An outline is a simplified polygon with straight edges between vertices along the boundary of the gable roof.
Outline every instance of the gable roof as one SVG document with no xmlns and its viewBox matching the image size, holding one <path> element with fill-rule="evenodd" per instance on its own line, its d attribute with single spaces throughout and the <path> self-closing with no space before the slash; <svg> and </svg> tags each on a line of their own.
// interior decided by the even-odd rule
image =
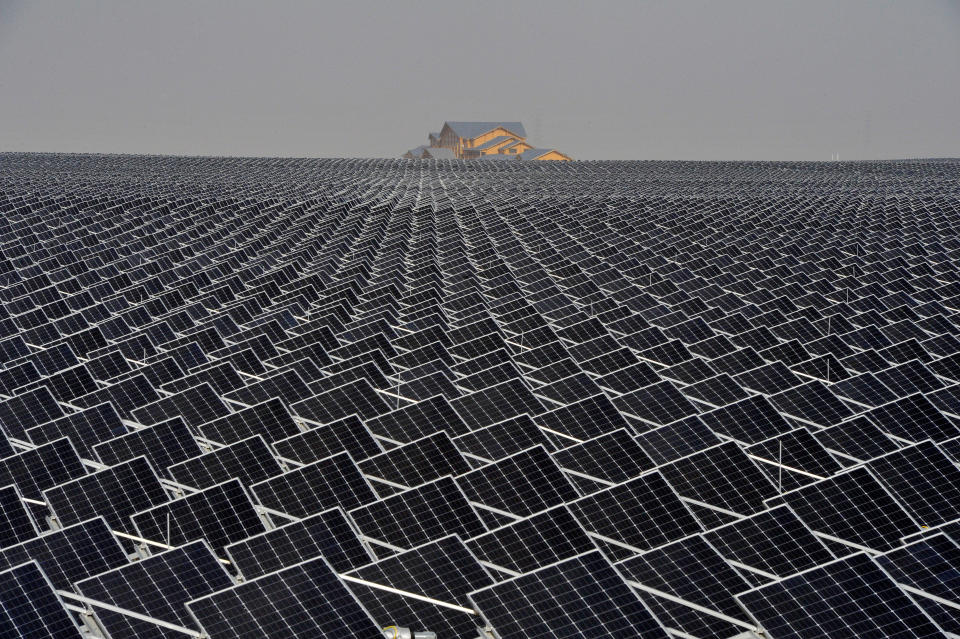
<svg viewBox="0 0 960 639">
<path fill-rule="evenodd" d="M 530 160 L 534 159 L 551 152 L 555 149 L 545 148 L 531 148 L 521 153 L 518 157 L 524 160 Z"/>
<path fill-rule="evenodd" d="M 446 121 L 444 126 L 449 126 L 459 137 L 470 139 L 475 138 L 499 127 L 506 129 L 520 137 L 526 137 L 526 132 L 521 122 L 476 122 Z"/>
<path fill-rule="evenodd" d="M 422 157 L 424 150 L 429 148 L 431 148 L 425 145 L 421 145 L 407 151 L 405 155 L 408 154 L 415 158 L 419 158 Z"/>
<path fill-rule="evenodd" d="M 503 152 L 518 145 L 527 145 L 533 147 L 529 143 L 524 140 L 519 140 L 519 139 L 505 145 L 498 150 L 499 152 Z"/>
<path fill-rule="evenodd" d="M 495 146 L 509 140 L 520 141 L 515 138 L 511 136 L 497 136 L 488 141 L 481 145 L 472 148 L 471 150 L 485 150 L 493 146 Z"/>
</svg>

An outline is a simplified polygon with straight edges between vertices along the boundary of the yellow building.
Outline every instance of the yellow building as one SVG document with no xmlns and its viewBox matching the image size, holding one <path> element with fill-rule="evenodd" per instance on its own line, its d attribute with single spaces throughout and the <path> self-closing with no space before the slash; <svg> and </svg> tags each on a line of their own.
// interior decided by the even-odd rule
<svg viewBox="0 0 960 639">
<path fill-rule="evenodd" d="M 403 157 L 410 159 L 440 159 L 448 156 L 442 153 L 432 153 L 431 150 L 449 150 L 455 159 L 511 159 L 568 161 L 572 158 L 553 149 L 536 148 L 527 141 L 526 132 L 521 122 L 474 122 L 446 121 L 439 132 L 428 134 L 429 145 L 417 147 L 406 152 Z"/>
</svg>

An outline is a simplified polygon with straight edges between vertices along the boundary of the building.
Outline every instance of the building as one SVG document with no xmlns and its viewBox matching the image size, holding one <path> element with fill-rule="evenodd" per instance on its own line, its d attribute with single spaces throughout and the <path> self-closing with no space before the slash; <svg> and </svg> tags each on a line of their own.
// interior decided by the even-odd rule
<svg viewBox="0 0 960 639">
<path fill-rule="evenodd" d="M 521 122 L 480 122 L 446 121 L 439 132 L 428 133 L 428 145 L 421 145 L 404 153 L 403 157 L 409 159 L 508 159 L 550 161 L 571 161 L 571 157 L 554 149 L 535 147 L 527 141 L 526 130 Z"/>
</svg>

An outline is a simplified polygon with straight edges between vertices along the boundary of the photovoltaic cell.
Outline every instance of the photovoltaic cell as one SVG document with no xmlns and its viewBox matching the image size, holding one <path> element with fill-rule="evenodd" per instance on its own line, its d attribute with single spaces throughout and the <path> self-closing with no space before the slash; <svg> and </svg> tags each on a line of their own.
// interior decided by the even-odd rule
<svg viewBox="0 0 960 639">
<path fill-rule="evenodd" d="M 89 598 L 183 627 L 198 630 L 193 618 L 188 614 L 185 605 L 190 600 L 233 586 L 234 582 L 204 541 L 196 541 L 77 582 L 76 591 Z M 161 639 L 170 636 L 170 631 L 156 624 L 102 608 L 94 608 L 97 617 L 113 639 Z"/>
<path fill-rule="evenodd" d="M 884 484 L 911 515 L 923 526 L 930 527 L 960 518 L 960 505 L 955 500 L 960 491 L 960 470 L 946 454 L 934 443 L 928 441 L 901 449 L 870 461 L 867 466 L 876 477 Z"/>
<path fill-rule="evenodd" d="M 745 608 L 771 636 L 787 639 L 809 639 L 813 637 L 847 638 L 852 639 L 866 636 L 882 638 L 930 638 L 943 636 L 941 632 L 881 568 L 863 552 L 738 595 L 738 599 Z"/>
<path fill-rule="evenodd" d="M 332 508 L 339 507 L 346 510 L 376 501 L 377 497 L 370 485 L 348 454 L 344 452 L 276 476 L 272 478 L 252 485 L 249 489 L 261 505 L 301 518 Z"/>
<path fill-rule="evenodd" d="M 361 541 L 357 533 L 343 511 L 334 508 L 250 537 L 227 546 L 226 551 L 237 570 L 248 580 L 288 567 L 319 556 L 324 557 L 337 572 L 344 572 L 370 563 L 374 558 Z"/>
<path fill-rule="evenodd" d="M 317 160 L 0 154 L 0 223 L 4 237 L 0 269 L 0 495 L 8 501 L 0 526 L 12 562 L 37 558 L 56 586 L 64 588 L 129 560 L 102 517 L 119 524 L 146 471 L 123 482 L 117 471 L 149 463 L 168 496 L 189 495 L 131 515 L 156 514 L 155 534 L 246 547 L 251 575 L 341 556 L 302 535 L 325 514 L 358 565 L 337 559 L 337 570 L 388 566 L 398 551 L 425 567 L 423 591 L 482 565 L 492 579 L 509 580 L 598 549 L 612 560 L 651 566 L 646 578 L 689 599 L 687 606 L 633 584 L 666 625 L 682 625 L 701 639 L 746 634 L 742 622 L 716 630 L 715 607 L 746 620 L 729 602 L 746 585 L 772 587 L 867 547 L 907 562 L 901 543 L 959 536 L 953 504 L 960 449 L 959 281 L 956 274 L 958 200 L 949 188 L 956 160 L 844 164 L 709 163 L 679 164 L 482 162 L 448 165 L 412 160 Z M 803 614 L 826 621 L 831 605 L 860 637 L 900 633 L 881 605 L 860 610 L 869 593 L 853 579 L 825 585 L 806 611 L 796 612 L 793 598 L 776 595 L 774 614 L 802 636 L 848 637 L 846 625 L 804 627 Z M 245 626 L 243 617 L 262 604 L 272 633 L 320 635 L 312 617 L 338 611 L 298 608 L 274 581 L 269 592 L 252 588 L 233 614 L 210 617 L 220 636 L 268 634 L 264 627 Z M 950 547 L 927 545 L 910 556 L 898 588 L 946 629 L 951 621 Z M 472 638 L 488 620 L 444 607 L 437 617 L 411 618 L 406 600 L 375 589 L 377 620 L 444 632 L 453 619 Z M 61 496 L 52 514 L 96 515 L 103 534 L 84 542 L 78 532 L 40 533 L 28 523 L 59 525 L 41 498 L 80 487 L 75 504 Z M 613 619 L 584 579 L 548 618 L 580 610 Z M 278 482 L 277 507 L 305 510 L 306 522 L 251 502 L 241 482 Z M 448 545 L 455 534 L 468 546 L 430 559 L 418 551 Z M 325 507 L 370 491 L 347 515 Z M 589 635 L 590 614 L 579 624 L 553 634 Z M 205 491 L 175 488 L 170 468 Z M 450 604 L 472 606 L 459 588 L 443 594 Z M 511 608 L 544 612 L 552 602 L 542 599 Z M 252 437 L 257 449 L 226 459 Z M 535 628 L 543 617 L 507 618 Z M 175 574 L 158 588 L 182 591 Z M 157 547 L 137 545 L 141 562 Z M 232 476 L 235 492 L 214 490 Z M 363 632 L 371 636 L 377 627 L 364 615 Z M 275 538 L 263 526 L 283 524 Z"/>
<path fill-rule="evenodd" d="M 402 548 L 411 548 L 440 538 L 449 534 L 457 534 L 464 538 L 472 537 L 486 532 L 487 528 L 452 478 L 442 478 L 433 482 L 391 496 L 353 510 L 348 513 L 357 525 L 363 535 Z"/>
<path fill-rule="evenodd" d="M 86 469 L 68 438 L 62 438 L 54 441 L 0 460 L 0 485 L 15 485 L 23 497 L 36 500 L 42 499 L 41 493 L 48 488 L 86 474 Z"/>
<path fill-rule="evenodd" d="M 145 457 L 139 457 L 59 485 L 43 492 L 44 499 L 61 525 L 71 525 L 101 515 L 112 528 L 128 534 L 136 533 L 128 518 L 133 514 L 168 501 L 167 494 Z"/>
<path fill-rule="evenodd" d="M 187 608 L 203 630 L 212 639 L 261 639 L 276 633 L 280 628 L 289 639 L 313 639 L 317 637 L 341 637 L 345 639 L 368 639 L 382 634 L 379 627 L 321 556 L 300 564 L 188 602 Z"/>
<path fill-rule="evenodd" d="M 835 558 L 831 550 L 786 506 L 778 506 L 735 522 L 715 528 L 703 535 L 725 558 L 778 577 L 785 577 L 831 561 Z"/>
<path fill-rule="evenodd" d="M 561 636 L 587 636 L 599 638 L 634 637 L 664 639 L 669 636 L 620 575 L 598 551 L 593 551 L 471 593 L 470 598 L 485 620 L 496 629 L 502 639 L 543 639 Z"/>
<path fill-rule="evenodd" d="M 204 538 L 215 552 L 220 553 L 226 545 L 264 531 L 265 527 L 242 485 L 235 479 L 133 515 L 132 520 L 138 536 L 172 546 L 176 546 Z"/>
<path fill-rule="evenodd" d="M 901 537 L 918 530 L 919 526 L 873 475 L 864 466 L 786 493 L 781 497 L 771 501 L 771 505 L 781 501 L 787 505 L 814 531 L 828 534 L 853 543 L 880 551 L 888 550 L 895 546 Z"/>
<path fill-rule="evenodd" d="M 81 523 L 44 534 L 17 545 L 10 546 L 0 550 L 0 569 L 6 569 L 31 560 L 36 561 L 56 589 L 71 590 L 74 582 L 129 563 L 127 552 L 122 548 L 101 516 Z"/>
<path fill-rule="evenodd" d="M 346 451 L 354 460 L 362 460 L 383 452 L 383 447 L 359 418 L 351 415 L 335 421 L 273 442 L 273 448 L 280 457 L 306 464 Z"/>
<path fill-rule="evenodd" d="M 282 473 L 283 469 L 261 437 L 255 436 L 186 460 L 168 467 L 169 474 L 174 481 L 197 489 L 204 489 L 235 478 L 240 480 L 245 487 Z"/>
<path fill-rule="evenodd" d="M 183 420 L 178 417 L 105 441 L 93 447 L 94 454 L 106 465 L 111 466 L 144 455 L 160 476 L 169 477 L 168 467 L 174 464 L 201 454 L 201 450 Z"/>
<path fill-rule="evenodd" d="M 660 473 L 652 473 L 600 491 L 571 502 L 567 506 L 584 528 L 588 531 L 636 552 L 653 548 L 702 531 L 702 526 Z"/>
<path fill-rule="evenodd" d="M 21 639 L 80 639 L 84 636 L 67 611 L 45 575 L 35 562 L 28 562 L 7 570 L 0 572 L 0 633 L 5 637 Z"/>
<path fill-rule="evenodd" d="M 464 474 L 456 478 L 457 483 L 471 501 L 521 517 L 576 499 L 581 495 L 543 447 L 536 447 L 505 458 Z"/>
<path fill-rule="evenodd" d="M 38 532 L 35 522 L 23 502 L 18 490 L 13 485 L 0 488 L 0 548 L 23 542 L 37 536 Z"/>
<path fill-rule="evenodd" d="M 358 463 L 358 468 L 369 478 L 385 480 L 402 486 L 413 487 L 439 478 L 445 475 L 457 475 L 471 471 L 471 467 L 455 446 L 446 431 L 439 431 L 434 434 L 379 454 Z"/>
<path fill-rule="evenodd" d="M 960 622 L 956 608 L 943 602 L 956 602 L 960 596 L 960 580 L 956 569 L 960 561 L 960 548 L 954 540 L 944 534 L 935 534 L 878 556 L 875 562 L 897 582 L 917 590 L 909 593 L 916 604 L 928 614 L 933 621 L 945 631 L 956 634 L 960 629 Z"/>
<path fill-rule="evenodd" d="M 467 593 L 493 584 L 494 580 L 457 536 L 449 536 L 348 572 L 348 576 L 445 602 L 464 606 L 468 605 Z M 468 637 L 476 633 L 476 618 L 467 613 L 351 581 L 347 584 L 361 603 L 382 626 L 396 625 L 419 628 L 429 628 L 439 636 Z"/>
<path fill-rule="evenodd" d="M 751 586 L 703 537 L 694 536 L 661 547 L 617 563 L 617 567 L 627 580 L 664 592 L 692 603 L 749 623 L 733 594 L 747 589 Z M 697 637 L 733 637 L 743 628 L 681 603 L 641 590 L 640 595 L 664 626 L 683 631 Z"/>
</svg>

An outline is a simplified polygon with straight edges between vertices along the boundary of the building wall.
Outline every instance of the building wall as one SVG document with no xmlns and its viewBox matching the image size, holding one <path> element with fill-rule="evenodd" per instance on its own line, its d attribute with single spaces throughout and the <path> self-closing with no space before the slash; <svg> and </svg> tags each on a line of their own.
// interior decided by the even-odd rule
<svg viewBox="0 0 960 639">
<path fill-rule="evenodd" d="M 503 128 L 497 128 L 470 140 L 465 140 L 465 147 L 470 148 L 481 145 L 497 137 L 503 136 L 518 137 L 512 132 Z"/>
<path fill-rule="evenodd" d="M 535 159 L 539 161 L 570 161 L 571 158 L 563 154 L 556 151 L 551 151 Z"/>
<path fill-rule="evenodd" d="M 482 155 L 490 155 L 497 154 L 501 148 L 512 143 L 519 138 L 514 137 L 509 138 L 511 139 L 504 140 L 481 151 Z"/>
<path fill-rule="evenodd" d="M 532 145 L 525 142 L 520 142 L 509 149 L 504 149 L 503 153 L 511 155 L 514 155 L 522 153 L 527 150 L 533 148 Z"/>
<path fill-rule="evenodd" d="M 480 157 L 480 152 L 465 153 L 466 150 L 475 148 L 494 138 L 501 136 L 507 136 L 524 140 L 509 130 L 502 127 L 498 127 L 475 138 L 471 139 L 461 138 L 445 123 L 436 142 L 436 146 L 453 150 L 456 157 L 464 159 Z M 549 160 L 561 160 L 568 161 L 572 159 L 561 153 L 554 151 L 538 159 Z M 508 155 L 515 155 L 533 147 L 524 141 L 515 146 L 516 152 Z M 489 154 L 493 151 L 487 151 L 483 154 Z"/>
</svg>

